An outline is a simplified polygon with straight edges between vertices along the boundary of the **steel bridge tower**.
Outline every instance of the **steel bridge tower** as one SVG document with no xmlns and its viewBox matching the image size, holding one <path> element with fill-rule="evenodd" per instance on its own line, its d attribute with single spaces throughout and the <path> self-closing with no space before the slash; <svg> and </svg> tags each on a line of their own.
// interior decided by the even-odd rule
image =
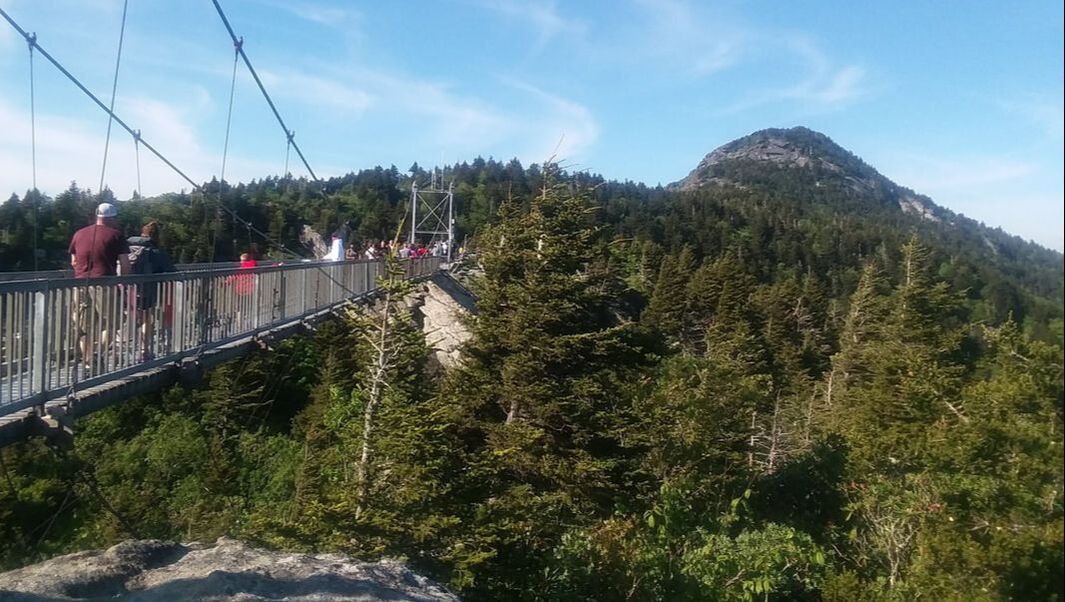
<svg viewBox="0 0 1065 602">
<path fill-rule="evenodd" d="M 429 246 L 442 241 L 446 247 L 446 261 L 450 264 L 454 251 L 453 180 L 444 189 L 442 173 L 439 179 L 434 168 L 429 188 L 419 189 L 416 177 L 412 183 L 410 221 L 411 225 L 409 242 L 413 245 L 419 243 Z"/>
</svg>

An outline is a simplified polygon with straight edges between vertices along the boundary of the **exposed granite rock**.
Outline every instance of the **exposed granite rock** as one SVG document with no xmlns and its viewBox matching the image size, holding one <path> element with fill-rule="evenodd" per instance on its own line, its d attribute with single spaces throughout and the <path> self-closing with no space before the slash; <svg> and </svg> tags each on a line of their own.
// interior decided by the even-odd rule
<svg viewBox="0 0 1065 602">
<path fill-rule="evenodd" d="M 298 601 L 371 601 L 412 602 L 459 601 L 457 596 L 431 581 L 412 572 L 401 562 L 387 560 L 375 563 L 362 563 L 343 556 L 330 554 L 311 555 L 274 552 L 253 548 L 235 540 L 221 537 L 215 544 L 179 544 L 153 540 L 124 542 L 103 551 L 78 552 L 5 573 L 0 574 L 0 600 L 50 601 L 85 600 L 159 601 L 246 601 L 269 600 Z"/>
<path fill-rule="evenodd" d="M 768 129 L 759 131 L 721 146 L 704 157 L 697 167 L 682 180 L 671 185 L 674 190 L 694 190 L 707 186 L 726 186 L 744 189 L 754 186 L 746 176 L 745 170 L 753 166 L 768 166 L 784 170 L 804 170 L 814 189 L 828 187 L 848 192 L 871 203 L 897 206 L 901 211 L 930 221 L 941 222 L 950 216 L 928 198 L 896 184 L 823 134 L 803 127 L 785 129 Z"/>
<path fill-rule="evenodd" d="M 734 182 L 718 175 L 715 166 L 732 161 L 749 161 L 774 164 L 779 167 L 792 168 L 807 168 L 818 166 L 824 171 L 840 174 L 844 171 L 842 167 L 820 153 L 808 143 L 800 143 L 793 139 L 795 132 L 800 132 L 804 136 L 811 137 L 819 145 L 834 145 L 827 136 L 804 128 L 794 128 L 790 130 L 764 130 L 734 141 L 720 147 L 708 154 L 688 176 L 672 186 L 684 190 L 692 190 L 708 184 L 729 184 L 743 187 L 742 182 Z"/>
<path fill-rule="evenodd" d="M 899 207 L 906 213 L 914 214 L 924 219 L 937 222 L 942 220 L 934 213 L 935 207 L 931 202 L 919 197 L 911 195 L 902 195 L 899 199 Z"/>
<path fill-rule="evenodd" d="M 472 295 L 453 279 L 445 274 L 438 274 L 424 282 L 408 299 L 409 304 L 415 312 L 435 362 L 440 368 L 447 370 L 461 363 L 461 346 L 473 336 L 466 321 L 476 310 Z"/>
</svg>

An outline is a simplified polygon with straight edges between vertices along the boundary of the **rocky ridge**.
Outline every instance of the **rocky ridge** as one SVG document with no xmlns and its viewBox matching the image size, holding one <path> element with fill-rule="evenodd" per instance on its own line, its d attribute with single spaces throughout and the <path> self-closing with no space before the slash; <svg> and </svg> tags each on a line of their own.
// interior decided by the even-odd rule
<svg viewBox="0 0 1065 602">
<path fill-rule="evenodd" d="M 439 585 L 409 570 L 402 562 L 391 560 L 369 563 L 334 554 L 295 554 L 261 550 L 232 539 L 221 538 L 214 544 L 181 544 L 153 540 L 127 541 L 102 551 L 86 551 L 58 557 L 38 564 L 0 574 L 0 601 L 24 601 L 113 600 L 147 602 L 188 601 L 248 602 L 261 600 L 303 602 L 326 601 L 458 602 L 459 598 Z"/>
<path fill-rule="evenodd" d="M 749 183 L 733 175 L 730 167 L 743 164 L 768 164 L 777 168 L 809 170 L 818 174 L 817 186 L 823 185 L 821 179 L 838 181 L 855 194 L 881 198 L 889 196 L 901 211 L 933 221 L 941 221 L 942 210 L 929 199 L 897 185 L 825 135 L 804 127 L 786 129 L 768 129 L 759 131 L 726 144 L 709 153 L 687 177 L 671 185 L 673 189 L 689 191 L 712 185 L 748 188 Z"/>
</svg>

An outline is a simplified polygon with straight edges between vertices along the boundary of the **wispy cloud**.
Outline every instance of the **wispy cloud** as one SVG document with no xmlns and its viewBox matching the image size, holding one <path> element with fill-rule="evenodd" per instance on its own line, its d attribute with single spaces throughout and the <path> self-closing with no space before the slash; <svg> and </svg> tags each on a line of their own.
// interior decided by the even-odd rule
<svg viewBox="0 0 1065 602">
<path fill-rule="evenodd" d="M 528 83 L 509 78 L 504 80 L 505 83 L 525 93 L 539 105 L 541 114 L 530 124 L 524 127 L 523 137 L 528 141 L 523 152 L 519 152 L 526 161 L 542 162 L 553 155 L 560 159 L 573 159 L 582 158 L 584 153 L 597 141 L 600 134 L 600 126 L 592 113 L 586 106 L 539 88 Z"/>
<path fill-rule="evenodd" d="M 769 93 L 767 99 L 796 100 L 823 108 L 836 108 L 853 102 L 866 96 L 871 92 L 865 70 L 861 65 L 840 64 L 830 59 L 816 43 L 806 37 L 798 36 L 781 38 L 781 45 L 797 59 L 805 72 L 803 78 L 796 84 Z"/>
<path fill-rule="evenodd" d="M 498 13 L 509 21 L 531 29 L 535 34 L 537 48 L 541 48 L 555 38 L 564 35 L 583 36 L 587 30 L 587 24 L 578 19 L 561 16 L 554 0 L 472 0 L 475 4 Z"/>
<path fill-rule="evenodd" d="M 15 48 L 17 43 L 21 41 L 21 38 L 15 30 L 5 21 L 0 22 L 0 49 L 4 55 L 8 55 L 9 49 Z M 0 0 L 0 7 L 6 11 L 12 13 L 17 0 Z M 8 56 L 2 56 L 1 59 L 8 59 Z"/>
<path fill-rule="evenodd" d="M 791 81 L 768 83 L 747 93 L 720 112 L 725 114 L 743 111 L 771 103 L 792 102 L 801 104 L 804 110 L 829 110 L 846 106 L 873 93 L 866 68 L 857 64 L 833 60 L 815 40 L 800 32 L 769 29 L 753 25 L 728 13 L 719 6 L 690 2 L 686 0 L 634 0 L 634 4 L 642 11 L 643 38 L 633 51 L 660 62 L 663 67 L 695 79 L 704 79 L 740 65 L 778 65 L 794 74 Z"/>
<path fill-rule="evenodd" d="M 745 111 L 773 103 L 788 102 L 795 103 L 798 109 L 807 112 L 820 112 L 840 109 L 873 95 L 876 89 L 870 82 L 866 69 L 860 65 L 839 63 L 830 59 L 816 43 L 801 34 L 771 36 L 767 39 L 762 48 L 770 48 L 774 55 L 781 56 L 794 65 L 794 70 L 798 75 L 797 81 L 779 86 L 767 86 L 749 93 L 719 111 L 722 116 Z"/>
<path fill-rule="evenodd" d="M 71 181 L 77 181 L 81 187 L 94 189 L 98 186 L 105 134 L 99 119 L 85 120 L 64 117 L 46 113 L 38 113 L 36 126 L 38 187 L 47 194 L 55 194 L 65 189 Z M 209 180 L 219 169 L 220 157 L 217 151 L 209 151 L 191 120 L 188 106 L 148 97 L 123 100 L 119 105 L 141 130 L 144 137 L 195 181 Z M 21 193 L 31 185 L 30 119 L 25 111 L 0 100 L 0 128 L 5 134 L 0 140 L 0 194 Z M 113 131 L 105 184 L 121 198 L 126 198 L 137 186 L 135 146 L 129 136 L 116 127 Z M 141 179 L 144 194 L 155 194 L 189 188 L 189 184 L 142 147 L 140 153 Z M 261 177 L 280 171 L 279 166 L 241 157 L 232 157 L 227 168 L 227 179 L 234 181 Z"/>
<path fill-rule="evenodd" d="M 890 176 L 898 182 L 919 192 L 931 195 L 944 194 L 955 196 L 962 194 L 970 194 L 986 186 L 1015 182 L 1028 177 L 1039 170 L 1040 166 L 1032 162 L 1016 160 L 1008 157 L 986 156 L 954 157 L 948 158 L 912 154 L 891 159 L 886 169 L 892 169 Z"/>
<path fill-rule="evenodd" d="M 1001 108 L 1009 113 L 1020 117 L 1043 132 L 1047 137 L 1061 141 L 1065 128 L 1065 110 L 1060 91 L 1056 97 L 1040 94 L 1032 94 L 998 102 Z"/>
<path fill-rule="evenodd" d="M 740 27 L 723 14 L 712 12 L 702 5 L 694 5 L 682 0 L 635 0 L 635 4 L 642 10 L 643 37 L 638 47 L 642 54 L 664 61 L 667 67 L 681 70 L 697 77 L 708 76 L 732 66 L 741 61 L 748 48 L 750 35 L 746 28 Z"/>
<path fill-rule="evenodd" d="M 296 17 L 312 23 L 329 27 L 350 29 L 355 24 L 362 21 L 362 13 L 349 7 L 340 5 L 302 0 L 260 0 L 261 3 L 274 8 L 283 10 Z"/>
<path fill-rule="evenodd" d="M 375 104 L 375 95 L 367 91 L 368 86 L 358 86 L 356 81 L 350 85 L 337 78 L 329 76 L 319 76 L 309 72 L 279 71 L 264 71 L 259 74 L 269 90 L 274 90 L 276 95 L 298 100 L 304 103 L 341 112 L 343 118 L 359 117 Z"/>
</svg>

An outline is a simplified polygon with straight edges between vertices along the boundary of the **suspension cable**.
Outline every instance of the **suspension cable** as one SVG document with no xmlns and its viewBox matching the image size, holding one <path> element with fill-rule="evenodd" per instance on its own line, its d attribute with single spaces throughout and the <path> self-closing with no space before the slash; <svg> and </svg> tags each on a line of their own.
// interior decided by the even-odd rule
<svg viewBox="0 0 1065 602">
<path fill-rule="evenodd" d="M 26 36 L 29 54 L 29 79 L 31 122 L 31 156 L 32 178 L 33 189 L 37 190 L 36 150 L 35 111 L 35 84 L 34 61 L 34 50 L 36 46 L 36 33 Z"/>
<path fill-rule="evenodd" d="M 34 271 L 38 271 L 38 240 L 39 204 L 37 190 L 36 146 L 35 91 L 34 56 L 34 50 L 36 43 L 36 33 L 26 36 L 28 46 L 29 58 L 29 79 L 31 122 L 31 169 L 32 173 L 34 218 L 33 229 L 33 261 Z"/>
<path fill-rule="evenodd" d="M 117 85 L 121 60 L 128 5 L 128 0 L 124 0 L 119 39 L 113 81 L 110 104 L 110 111 L 113 111 L 116 99 Z M 98 193 L 102 193 L 104 184 L 113 119 L 113 117 L 109 116 L 104 149 Z"/>
<path fill-rule="evenodd" d="M 234 57 L 228 110 L 220 176 L 220 199 L 221 197 L 221 186 L 225 180 L 225 176 L 227 156 L 231 127 L 235 93 L 235 86 L 239 54 L 243 43 L 243 37 L 239 40 L 234 42 Z"/>
<path fill-rule="evenodd" d="M 287 180 L 290 177 L 289 168 L 290 155 L 293 142 L 294 132 L 289 132 L 287 135 L 286 153 L 285 160 L 284 176 Z"/>
<path fill-rule="evenodd" d="M 0 6 L 0 14 L 18 33 L 24 37 L 32 49 L 37 51 L 101 109 L 109 115 L 111 119 L 132 136 L 151 153 L 191 186 L 193 190 L 204 194 L 205 200 L 210 198 L 202 185 L 196 182 L 140 135 L 139 130 L 135 130 L 106 105 L 56 59 L 37 43 L 37 37 L 24 29 Z M 290 249 L 279 240 L 274 240 L 267 234 L 256 227 L 249 221 L 242 218 L 234 211 L 221 203 L 217 203 L 219 207 L 229 214 L 232 218 L 242 224 L 262 238 L 293 258 L 303 258 L 300 254 Z M 311 175 L 316 181 L 320 181 L 310 168 L 296 143 L 292 141 L 292 145 L 297 151 Z M 354 294 L 349 288 L 333 278 L 327 271 L 319 267 L 328 278 L 347 292 Z M 241 48 L 239 52 L 251 70 L 250 63 Z M 253 75 L 264 93 L 261 82 L 252 70 Z M 280 120 L 279 114 L 270 102 L 276 116 Z M 291 133 L 286 129 L 287 136 Z M 220 8 L 215 0 L 216 7 Z"/>
<path fill-rule="evenodd" d="M 137 130 L 133 136 L 135 145 L 135 157 L 137 181 L 137 195 L 142 197 L 143 195 L 141 180 L 141 173 L 139 157 L 140 141 L 140 130 Z"/>
<path fill-rule="evenodd" d="M 237 37 L 218 0 L 212 0 L 215 7 L 221 19 L 232 39 L 237 51 L 244 61 L 249 71 L 264 97 L 273 113 L 298 155 L 314 181 L 319 180 L 297 144 L 292 139 L 292 135 L 250 61 L 241 44 L 242 40 Z"/>
<path fill-rule="evenodd" d="M 31 35 L 18 25 L 2 7 L 0 7 L 0 15 L 43 56 L 99 107 L 104 111 L 117 123 L 130 134 L 134 135 L 135 131 L 110 109 L 77 78 L 72 74 L 37 42 L 36 35 Z M 141 143 L 160 160 L 184 180 L 196 189 L 202 188 L 198 184 L 153 146 L 141 137 Z"/>
</svg>

